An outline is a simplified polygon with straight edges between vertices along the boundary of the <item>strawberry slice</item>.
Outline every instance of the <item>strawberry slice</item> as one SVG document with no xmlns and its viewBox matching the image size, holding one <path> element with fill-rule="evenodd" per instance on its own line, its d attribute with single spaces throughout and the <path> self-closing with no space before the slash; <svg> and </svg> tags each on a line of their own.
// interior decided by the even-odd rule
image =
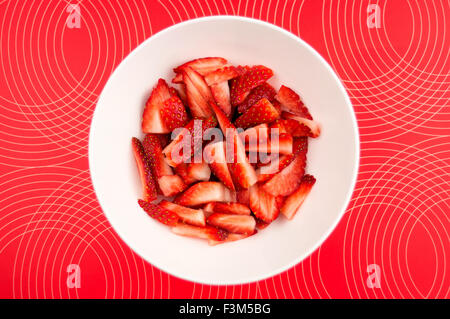
<svg viewBox="0 0 450 319">
<path fill-rule="evenodd" d="M 205 147 L 204 152 L 205 160 L 209 165 L 213 173 L 219 180 L 223 182 L 225 186 L 232 190 L 236 190 L 235 189 L 228 167 L 225 154 L 225 149 L 224 142 L 220 141 L 215 143 L 210 143 Z"/>
<path fill-rule="evenodd" d="M 178 175 L 167 175 L 159 178 L 158 179 L 158 184 L 160 189 L 164 196 L 166 196 L 170 197 L 182 192 L 188 187 Z"/>
<path fill-rule="evenodd" d="M 186 86 L 186 92 L 188 103 L 192 116 L 195 117 L 206 118 L 212 115 L 212 112 L 209 106 L 208 102 L 213 100 L 212 94 L 204 79 L 200 74 L 189 67 L 184 67 L 181 71 L 183 77 L 183 81 Z"/>
<path fill-rule="evenodd" d="M 279 119 L 272 123 L 271 122 L 270 128 L 273 129 L 277 129 L 281 132 L 287 133 L 293 136 L 294 137 L 300 137 L 305 136 L 314 137 L 309 127 L 303 124 L 296 120 L 292 119 Z"/>
<path fill-rule="evenodd" d="M 255 232 L 252 234 L 243 234 L 233 233 L 229 233 L 227 238 L 223 241 L 219 241 L 211 240 L 207 243 L 212 246 L 223 243 L 235 241 L 239 240 L 244 239 L 253 235 L 256 234 L 256 229 Z"/>
<path fill-rule="evenodd" d="M 166 127 L 172 132 L 175 128 L 182 127 L 187 123 L 188 117 L 184 106 L 178 95 L 174 95 L 170 97 L 170 98 L 163 102 L 163 105 L 160 110 L 160 114 L 163 121 Z"/>
<path fill-rule="evenodd" d="M 268 140 L 269 134 L 269 129 L 267 124 L 264 123 L 247 129 L 243 132 L 239 134 L 239 135 L 244 142 L 246 146 L 250 144 L 256 144 L 261 140 Z"/>
<path fill-rule="evenodd" d="M 145 133 L 167 133 L 171 131 L 165 124 L 161 117 L 160 110 L 164 102 L 171 97 L 167 84 L 164 79 L 159 79 L 157 84 L 153 90 L 149 98 L 146 103 L 143 114 L 142 125 L 142 131 Z"/>
<path fill-rule="evenodd" d="M 245 73 L 237 78 L 232 82 L 231 89 L 231 102 L 233 106 L 238 105 L 243 102 L 248 95 L 252 89 L 258 86 L 273 76 L 273 71 L 266 67 L 261 65 L 257 65 L 252 67 Z"/>
<path fill-rule="evenodd" d="M 193 162 L 195 163 L 189 163 L 187 168 L 188 178 L 197 181 L 209 181 L 211 173 L 211 171 L 207 163 L 205 162 L 197 163 Z"/>
<path fill-rule="evenodd" d="M 186 67 L 190 67 L 201 75 L 204 76 L 211 72 L 212 72 L 226 65 L 227 64 L 227 60 L 223 58 L 219 57 L 206 57 L 204 58 L 200 58 L 189 61 L 181 65 L 174 69 L 174 73 L 180 73 Z"/>
<path fill-rule="evenodd" d="M 196 206 L 204 204 L 215 201 L 220 202 L 229 202 L 233 200 L 232 195 L 229 189 L 219 182 L 200 182 L 195 184 L 189 188 L 182 194 L 176 198 L 174 202 L 180 205 L 187 206 Z"/>
<path fill-rule="evenodd" d="M 239 113 L 243 113 L 246 111 L 261 99 L 265 98 L 272 102 L 276 94 L 275 90 L 271 85 L 266 82 L 265 82 L 251 90 L 244 102 L 238 106 L 238 111 Z"/>
<path fill-rule="evenodd" d="M 212 95 L 215 101 L 228 117 L 231 117 L 232 109 L 230 101 L 230 95 L 229 86 L 227 81 L 226 81 L 215 84 L 212 84 L 210 87 Z"/>
<path fill-rule="evenodd" d="M 229 170 L 233 180 L 234 185 L 239 185 L 244 188 L 248 188 L 257 182 L 256 174 L 254 169 L 247 159 L 244 146 L 238 134 L 236 129 L 223 112 L 215 103 L 210 103 L 211 107 L 216 115 L 218 121 L 222 131 L 226 135 L 226 154 Z M 232 154 L 227 153 L 231 150 Z"/>
<path fill-rule="evenodd" d="M 282 110 L 298 115 L 301 117 L 306 118 L 310 120 L 314 120 L 310 114 L 309 111 L 302 101 L 299 95 L 289 88 L 283 85 L 282 85 L 279 90 L 275 97 L 281 104 Z"/>
<path fill-rule="evenodd" d="M 202 208 L 206 219 L 208 217 L 213 213 L 214 213 L 213 208 L 214 208 L 215 202 L 210 202 L 203 206 L 203 208 Z"/>
<path fill-rule="evenodd" d="M 248 189 L 244 189 L 239 191 L 236 193 L 237 202 L 247 206 L 250 206 L 250 194 Z"/>
<path fill-rule="evenodd" d="M 262 186 L 263 190 L 275 196 L 288 196 L 296 190 L 300 184 L 301 178 L 305 171 L 306 162 L 307 144 L 307 138 L 297 138 L 295 142 L 295 157 L 293 161 L 286 167 L 276 174 Z"/>
<path fill-rule="evenodd" d="M 282 214 L 286 216 L 290 220 L 293 218 L 303 203 L 316 181 L 316 179 L 311 175 L 306 174 L 302 177 L 300 185 L 298 189 L 288 197 L 286 199 L 283 205 L 280 210 Z"/>
<path fill-rule="evenodd" d="M 267 223 L 263 221 L 258 218 L 256 218 L 256 228 L 259 230 L 261 230 L 269 226 L 270 224 L 271 223 Z"/>
<path fill-rule="evenodd" d="M 224 229 L 231 233 L 250 234 L 254 234 L 256 224 L 255 220 L 253 216 L 247 215 L 226 214 L 222 213 L 214 213 L 207 218 L 207 224 L 214 226 Z"/>
<path fill-rule="evenodd" d="M 289 134 L 283 133 L 278 135 L 271 137 L 270 141 L 259 140 L 258 143 L 250 143 L 246 144 L 246 151 L 251 152 L 265 153 L 267 154 L 272 153 L 287 154 L 291 154 L 293 150 L 293 137 Z"/>
<path fill-rule="evenodd" d="M 174 213 L 163 208 L 157 205 L 155 205 L 146 201 L 142 200 L 139 199 L 138 202 L 141 208 L 151 217 L 166 225 L 172 226 L 177 225 L 179 217 Z"/>
<path fill-rule="evenodd" d="M 226 240 L 228 236 L 228 232 L 224 230 L 211 226 L 206 226 L 204 227 L 194 226 L 180 223 L 175 226 L 171 228 L 172 232 L 178 235 L 209 240 L 210 244 L 214 244 L 217 242 Z"/>
<path fill-rule="evenodd" d="M 151 169 L 148 160 L 141 142 L 138 138 L 132 137 L 132 145 L 133 153 L 135 158 L 139 173 L 143 191 L 143 198 L 147 201 L 154 201 L 157 197 L 157 192 L 156 188 L 155 181 L 151 173 Z"/>
<path fill-rule="evenodd" d="M 277 218 L 279 214 L 279 209 L 276 201 L 276 197 L 264 191 L 264 189 L 257 184 L 254 184 L 249 190 L 249 195 L 250 207 L 255 216 L 261 220 L 267 223 L 271 222 Z"/>
<path fill-rule="evenodd" d="M 300 124 L 307 126 L 311 132 L 307 135 L 314 138 L 319 136 L 321 132 L 321 128 L 319 123 L 315 121 L 287 112 L 282 112 L 282 117 L 286 119 L 290 119 L 295 120 Z"/>
<path fill-rule="evenodd" d="M 208 86 L 228 81 L 239 76 L 239 72 L 237 70 L 234 66 L 231 66 L 225 65 L 213 71 L 208 73 L 205 76 L 205 80 Z"/>
<path fill-rule="evenodd" d="M 163 208 L 176 214 L 184 222 L 196 226 L 205 226 L 206 224 L 205 219 L 205 215 L 201 209 L 193 209 L 186 207 L 164 200 L 159 203 L 159 206 Z"/>
<path fill-rule="evenodd" d="M 256 171 L 257 176 L 258 178 L 258 182 L 262 182 L 268 180 L 291 163 L 295 156 L 294 154 L 289 154 L 287 155 L 283 155 L 276 158 L 272 160 L 269 164 L 259 167 Z"/>
<path fill-rule="evenodd" d="M 172 141 L 169 145 L 164 148 L 163 152 L 169 165 L 174 167 L 189 160 L 193 156 L 202 150 L 202 143 L 204 134 L 207 129 L 217 127 L 217 119 L 212 115 L 209 119 L 192 119 L 176 137 Z M 183 151 L 186 146 L 191 151 L 186 154 Z M 185 146 L 185 143 L 189 143 L 190 145 Z"/>
<path fill-rule="evenodd" d="M 180 163 L 175 167 L 174 168 L 175 172 L 183 181 L 186 185 L 189 185 L 197 181 L 196 179 L 189 177 L 188 170 L 188 166 L 189 164 L 184 163 Z"/>
<path fill-rule="evenodd" d="M 213 206 L 213 211 L 219 213 L 231 214 L 244 215 L 250 215 L 251 211 L 248 206 L 245 205 L 240 203 L 215 203 Z"/>
<path fill-rule="evenodd" d="M 268 99 L 262 98 L 235 121 L 235 126 L 245 128 L 264 123 L 268 123 L 273 121 L 277 119 L 280 115 L 278 111 Z"/>
</svg>

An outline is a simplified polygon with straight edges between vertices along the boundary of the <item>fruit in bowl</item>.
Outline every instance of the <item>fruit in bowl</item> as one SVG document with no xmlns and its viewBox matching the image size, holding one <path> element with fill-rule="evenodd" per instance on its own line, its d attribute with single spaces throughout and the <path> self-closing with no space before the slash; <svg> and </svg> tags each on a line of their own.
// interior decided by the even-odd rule
<svg viewBox="0 0 450 319">
<path fill-rule="evenodd" d="M 132 146 L 143 189 L 142 198 L 138 200 L 140 206 L 148 215 L 171 228 L 174 234 L 205 239 L 212 245 L 246 238 L 269 226 L 280 214 L 290 220 L 295 216 L 315 183 L 315 178 L 305 172 L 307 161 L 308 139 L 320 136 L 320 127 L 295 90 L 283 85 L 277 90 L 267 81 L 274 76 L 274 70 L 262 65 L 248 66 L 234 66 L 222 57 L 204 57 L 187 62 L 173 69 L 175 75 L 170 86 L 163 78 L 158 80 L 145 105 L 142 118 L 142 131 L 146 134 L 143 140 L 132 137 Z"/>
</svg>

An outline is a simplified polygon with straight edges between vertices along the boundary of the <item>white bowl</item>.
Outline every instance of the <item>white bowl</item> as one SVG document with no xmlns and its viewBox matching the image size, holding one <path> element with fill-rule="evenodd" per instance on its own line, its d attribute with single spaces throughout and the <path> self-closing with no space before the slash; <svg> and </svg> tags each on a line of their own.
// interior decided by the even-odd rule
<svg viewBox="0 0 450 319">
<path fill-rule="evenodd" d="M 97 104 L 91 126 L 89 145 L 89 161 L 93 184 L 99 201 L 107 218 L 120 237 L 136 252 L 150 263 L 172 275 L 188 280 L 208 284 L 240 284 L 260 280 L 277 274 L 297 264 L 318 248 L 333 230 L 343 215 L 351 197 L 357 174 L 359 158 L 359 140 L 356 119 L 348 96 L 337 76 L 323 58 L 305 42 L 292 34 L 276 26 L 256 20 L 240 17 L 219 16 L 192 20 L 175 25 L 162 31 L 148 39 L 127 56 L 113 73 L 105 86 Z M 136 203 L 141 194 L 141 188 L 131 149 L 130 140 L 132 136 L 142 137 L 141 120 L 144 104 L 152 88 L 160 77 L 170 80 L 173 76 L 172 68 L 194 58 L 220 55 L 235 64 L 266 65 L 274 70 L 276 76 L 271 82 L 277 89 L 281 82 L 299 92 L 313 116 L 322 126 L 322 135 L 317 139 L 310 139 L 307 172 L 315 176 L 317 181 L 310 194 L 298 213 L 291 222 L 281 216 L 269 227 L 246 239 L 210 247 L 205 241 L 175 235 L 166 227 L 147 216 Z"/>
</svg>

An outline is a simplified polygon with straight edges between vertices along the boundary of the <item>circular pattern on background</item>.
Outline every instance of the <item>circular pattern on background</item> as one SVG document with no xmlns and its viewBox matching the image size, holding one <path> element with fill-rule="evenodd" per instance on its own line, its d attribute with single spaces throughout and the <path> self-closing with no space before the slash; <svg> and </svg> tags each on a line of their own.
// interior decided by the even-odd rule
<svg viewBox="0 0 450 319">
<path fill-rule="evenodd" d="M 450 281 L 448 272 L 450 191 L 449 110 L 450 90 L 449 35 L 446 27 L 450 9 L 449 1 L 328 1 L 162 0 L 125 2 L 92 0 L 79 2 L 81 10 L 81 29 L 71 29 L 66 26 L 68 1 L 26 2 L 0 1 L 1 80 L 0 101 L 2 124 L 0 131 L 0 212 L 0 265 L 3 283 L 0 297 L 55 298 L 103 297 L 132 298 L 172 297 L 177 298 L 241 298 L 420 297 L 449 297 Z M 172 24 L 198 17 L 219 14 L 234 14 L 256 18 L 276 24 L 302 37 L 325 57 L 340 76 L 352 99 L 359 124 L 361 137 L 361 164 L 358 184 L 346 215 L 338 227 L 322 247 L 302 263 L 275 277 L 253 284 L 223 287 L 195 284 L 169 276 L 140 259 L 114 233 L 101 212 L 90 182 L 87 159 L 89 125 L 98 95 L 113 70 L 128 53 L 152 34 Z M 81 289 L 71 289 L 66 286 L 66 266 L 73 263 L 81 266 Z M 366 23 L 368 4 L 379 4 L 382 28 L 369 29 Z M 381 269 L 381 289 L 371 289 L 366 286 L 369 264 L 378 264 Z"/>
</svg>

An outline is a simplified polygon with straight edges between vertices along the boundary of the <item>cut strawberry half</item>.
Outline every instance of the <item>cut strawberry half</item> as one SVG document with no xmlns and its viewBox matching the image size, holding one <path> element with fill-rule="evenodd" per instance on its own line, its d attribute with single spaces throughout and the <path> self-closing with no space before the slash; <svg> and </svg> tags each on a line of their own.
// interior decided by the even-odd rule
<svg viewBox="0 0 450 319">
<path fill-rule="evenodd" d="M 257 65 L 252 67 L 245 73 L 239 77 L 232 81 L 231 90 L 231 102 L 234 106 L 238 105 L 243 102 L 248 95 L 252 89 L 258 86 L 273 76 L 273 71 L 266 67 L 261 65 Z"/>
<path fill-rule="evenodd" d="M 180 193 L 184 191 L 187 187 L 187 186 L 183 181 L 178 175 L 168 175 L 164 176 L 161 176 L 158 180 L 158 184 L 160 189 L 164 196 L 166 196 L 170 197 Z"/>
<path fill-rule="evenodd" d="M 144 150 L 143 146 L 139 139 L 132 137 L 132 145 L 133 153 L 135 158 L 139 173 L 143 191 L 143 196 L 144 200 L 149 201 L 154 201 L 157 197 L 157 191 L 154 179 L 151 172 L 151 168 Z"/>
<path fill-rule="evenodd" d="M 260 100 L 264 98 L 265 98 L 272 102 L 276 94 L 275 90 L 271 85 L 266 82 L 265 82 L 251 90 L 244 102 L 239 105 L 238 107 L 238 111 L 239 113 L 243 113 L 246 111 Z"/>
<path fill-rule="evenodd" d="M 250 143 L 246 144 L 246 151 L 251 152 L 265 153 L 267 154 L 271 153 L 288 154 L 292 154 L 293 150 L 293 137 L 289 134 L 283 133 L 278 135 L 271 137 L 270 141 L 260 140 L 256 143 Z"/>
<path fill-rule="evenodd" d="M 232 109 L 230 102 L 230 95 L 229 86 L 227 81 L 226 81 L 211 85 L 210 89 L 213 97 L 215 101 L 228 117 L 231 117 Z"/>
<path fill-rule="evenodd" d="M 245 128 L 253 126 L 264 123 L 268 123 L 278 119 L 280 115 L 278 111 L 268 99 L 263 98 L 249 108 L 243 115 L 236 119 L 235 123 L 234 123 L 236 127 L 240 127 Z"/>
<path fill-rule="evenodd" d="M 295 120 L 299 123 L 308 127 L 311 133 L 307 135 L 310 136 L 314 138 L 319 136 L 321 132 L 321 128 L 319 123 L 315 121 L 290 113 L 286 112 L 282 112 L 282 117 L 286 119 L 291 119 Z"/>
<path fill-rule="evenodd" d="M 231 233 L 250 234 L 254 233 L 256 224 L 255 220 L 253 216 L 247 215 L 226 214 L 222 213 L 214 213 L 207 218 L 207 224 L 214 226 L 224 229 Z"/>
<path fill-rule="evenodd" d="M 172 141 L 169 145 L 164 148 L 163 153 L 165 155 L 167 163 L 174 168 L 181 163 L 184 163 L 188 161 L 202 150 L 203 142 L 203 137 L 207 129 L 217 127 L 217 119 L 212 115 L 209 119 L 192 119 L 176 137 Z M 191 150 L 187 154 L 183 153 L 185 149 Z"/>
<path fill-rule="evenodd" d="M 239 185 L 244 188 L 248 188 L 257 182 L 256 174 L 254 169 L 247 159 L 244 146 L 238 134 L 236 129 L 223 112 L 215 103 L 211 103 L 211 106 L 216 116 L 222 131 L 225 135 L 226 139 L 225 152 L 230 173 L 232 177 L 234 185 Z"/>
<path fill-rule="evenodd" d="M 180 73 L 186 67 L 190 67 L 201 75 L 204 76 L 211 72 L 212 72 L 226 65 L 227 64 L 227 60 L 223 58 L 219 57 L 206 57 L 192 60 L 185 63 L 174 69 L 174 73 Z"/>
<path fill-rule="evenodd" d="M 287 133 L 293 136 L 294 137 L 298 137 L 307 136 L 314 137 L 309 127 L 303 124 L 296 120 L 292 119 L 279 119 L 274 122 L 270 124 L 270 128 L 273 129 L 278 129 L 282 134 L 282 132 Z"/>
<path fill-rule="evenodd" d="M 171 228 L 172 232 L 178 235 L 190 237 L 194 238 L 205 239 L 210 241 L 215 244 L 217 241 L 224 241 L 228 236 L 228 232 L 224 230 L 211 226 L 202 227 L 190 225 L 180 223 L 175 226 Z"/>
<path fill-rule="evenodd" d="M 298 115 L 301 117 L 306 118 L 310 120 L 314 120 L 313 119 L 309 112 L 307 108 L 301 100 L 300 96 L 291 89 L 283 85 L 282 85 L 279 90 L 275 97 L 281 104 L 282 110 Z"/>
<path fill-rule="evenodd" d="M 166 225 L 172 226 L 177 225 L 179 219 L 178 215 L 159 206 L 148 202 L 143 200 L 138 200 L 138 202 L 141 208 L 151 217 Z"/>
<path fill-rule="evenodd" d="M 205 75 L 205 79 L 206 83 L 210 86 L 228 81 L 239 76 L 238 72 L 234 66 L 231 66 L 225 65 L 213 71 L 208 73 Z"/>
<path fill-rule="evenodd" d="M 310 192 L 312 188 L 316 181 L 316 179 L 311 175 L 304 175 L 301 180 L 299 188 L 293 193 L 288 197 L 286 199 L 283 205 L 280 210 L 282 214 L 286 216 L 289 220 L 293 218 L 299 209 Z"/>
<path fill-rule="evenodd" d="M 164 101 L 162 106 L 160 110 L 161 117 L 166 127 L 172 132 L 175 128 L 182 127 L 187 123 L 188 117 L 184 106 L 181 100 L 178 96 L 179 95 L 175 95 Z"/>
<path fill-rule="evenodd" d="M 296 190 L 300 184 L 301 178 L 304 175 L 306 163 L 307 143 L 307 138 L 297 138 L 294 146 L 295 150 L 295 157 L 291 163 L 286 167 L 276 174 L 262 186 L 263 189 L 274 196 L 288 196 Z"/>
<path fill-rule="evenodd" d="M 212 94 L 204 79 L 200 74 L 189 67 L 185 67 L 180 71 L 183 76 L 183 81 L 186 86 L 186 92 L 188 103 L 191 113 L 193 117 L 206 118 L 212 115 L 212 112 L 210 108 L 208 103 L 213 100 Z"/>
<path fill-rule="evenodd" d="M 244 215 L 250 215 L 251 211 L 248 206 L 245 205 L 240 203 L 215 203 L 213 206 L 213 211 L 219 213 L 231 214 Z"/>
<path fill-rule="evenodd" d="M 164 79 L 159 79 L 157 84 L 153 90 L 148 100 L 147 100 L 143 114 L 142 125 L 142 131 L 145 133 L 167 133 L 171 131 L 165 124 L 161 117 L 160 110 L 164 102 L 171 97 L 167 84 Z"/>
<path fill-rule="evenodd" d="M 232 195 L 229 189 L 219 182 L 200 182 L 195 184 L 189 188 L 182 194 L 176 198 L 174 202 L 180 205 L 187 206 L 196 206 L 204 204 L 211 202 L 228 202 L 233 201 Z"/>
<path fill-rule="evenodd" d="M 184 222 L 192 225 L 199 226 L 205 226 L 206 224 L 205 219 L 205 215 L 201 209 L 194 209 L 186 207 L 164 200 L 159 203 L 159 206 L 165 209 L 174 213 Z"/>
<path fill-rule="evenodd" d="M 206 146 L 204 150 L 204 154 L 206 162 L 210 165 L 211 170 L 216 177 L 223 182 L 225 186 L 232 190 L 236 190 L 235 189 L 228 167 L 225 154 L 225 149 L 224 142 L 220 141 L 222 142 L 211 143 Z"/>
<path fill-rule="evenodd" d="M 249 193 L 250 207 L 255 216 L 261 220 L 267 223 L 271 222 L 277 218 L 279 214 L 279 208 L 276 201 L 276 197 L 264 191 L 264 189 L 257 184 L 255 184 L 250 188 Z"/>
</svg>

